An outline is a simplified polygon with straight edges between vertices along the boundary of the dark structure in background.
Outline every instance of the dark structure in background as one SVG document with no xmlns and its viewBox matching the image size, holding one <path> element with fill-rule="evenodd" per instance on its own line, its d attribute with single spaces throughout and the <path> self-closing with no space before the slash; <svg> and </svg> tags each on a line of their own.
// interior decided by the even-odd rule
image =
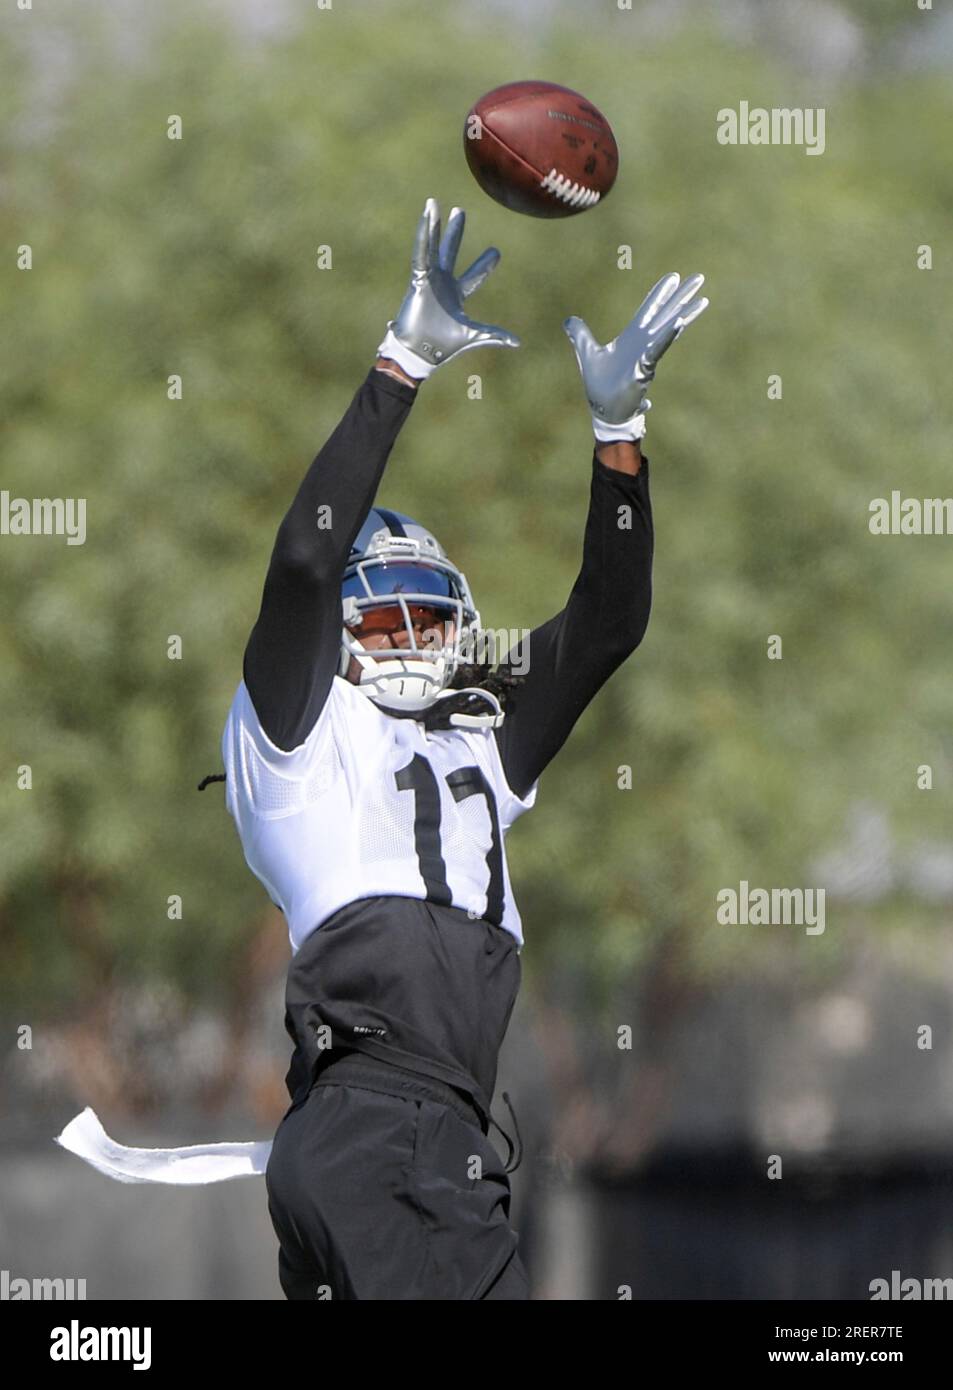
<svg viewBox="0 0 953 1390">
<path fill-rule="evenodd" d="M 620 1298 L 619 1288 L 628 1285 L 633 1299 L 869 1300 L 872 1279 L 891 1279 L 891 1270 L 920 1280 L 953 1276 L 953 1154 L 937 1160 L 886 1159 L 862 1168 L 830 1165 L 788 1172 L 779 1180 L 768 1180 L 762 1159 L 750 1152 L 725 1150 L 717 1152 L 660 1154 L 640 1177 L 622 1183 L 592 1178 L 596 1255 L 593 1298 Z"/>
</svg>

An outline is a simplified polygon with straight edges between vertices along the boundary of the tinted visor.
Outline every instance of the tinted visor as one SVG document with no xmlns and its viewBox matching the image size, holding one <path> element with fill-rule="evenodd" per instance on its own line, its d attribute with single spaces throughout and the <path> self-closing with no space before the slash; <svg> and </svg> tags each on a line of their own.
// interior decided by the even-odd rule
<svg viewBox="0 0 953 1390">
<path fill-rule="evenodd" d="M 413 564 L 372 560 L 362 562 L 360 569 L 345 577 L 342 586 L 342 597 L 366 599 L 373 595 L 385 596 L 395 594 L 431 595 L 446 599 L 463 599 L 458 586 L 449 572 L 418 563 Z"/>
</svg>

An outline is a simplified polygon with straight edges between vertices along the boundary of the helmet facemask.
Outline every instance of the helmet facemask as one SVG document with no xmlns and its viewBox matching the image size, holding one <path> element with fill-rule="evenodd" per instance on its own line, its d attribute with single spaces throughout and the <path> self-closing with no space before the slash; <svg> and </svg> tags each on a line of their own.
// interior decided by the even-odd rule
<svg viewBox="0 0 953 1390">
<path fill-rule="evenodd" d="M 382 708 L 406 714 L 426 710 L 450 683 L 479 627 L 479 616 L 473 605 L 465 577 L 445 559 L 429 555 L 422 559 L 419 542 L 410 538 L 382 537 L 373 554 L 367 554 L 347 567 L 342 587 L 343 621 L 340 675 L 347 676 L 352 657 L 362 669 L 357 687 Z M 360 640 L 360 627 L 366 616 L 382 608 L 399 609 L 408 643 L 403 646 L 391 645 L 368 651 Z M 421 625 L 410 610 L 425 606 L 444 626 L 444 640 L 436 647 L 429 631 L 419 642 L 414 628 Z M 453 624 L 451 641 L 445 641 L 447 621 Z"/>
</svg>

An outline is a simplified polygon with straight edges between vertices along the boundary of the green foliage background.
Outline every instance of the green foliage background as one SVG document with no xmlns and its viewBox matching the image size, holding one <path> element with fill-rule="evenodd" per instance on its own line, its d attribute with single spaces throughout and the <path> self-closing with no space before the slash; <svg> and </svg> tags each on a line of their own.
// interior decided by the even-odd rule
<svg viewBox="0 0 953 1390">
<path fill-rule="evenodd" d="M 488 627 L 531 627 L 562 607 L 577 570 L 592 459 L 588 415 L 561 320 L 578 312 L 605 341 L 620 330 L 650 284 L 666 270 L 705 270 L 712 306 L 661 367 L 647 441 L 657 528 L 654 613 L 644 645 L 601 694 L 542 783 L 538 807 L 509 838 L 511 865 L 526 928 L 528 977 L 562 979 L 579 1001 L 595 1002 L 661 952 L 674 949 L 686 977 L 716 979 L 757 970 L 832 970 L 858 932 L 918 944 L 921 969 L 944 913 L 899 892 L 872 909 L 829 908 L 825 937 L 714 927 L 714 893 L 744 877 L 762 886 L 810 884 L 810 862 L 837 843 L 856 801 L 884 807 L 903 842 L 943 839 L 951 822 L 950 666 L 953 541 L 869 535 L 871 497 L 950 495 L 950 272 L 942 236 L 953 210 L 953 174 L 937 133 L 952 127 L 953 99 L 945 75 L 889 74 L 836 86 L 696 26 L 648 40 L 633 15 L 609 10 L 531 33 L 466 7 L 393 4 L 303 12 L 294 32 L 251 43 L 226 24 L 174 6 L 142 45 L 120 45 L 108 13 L 66 13 L 46 34 L 62 61 L 51 78 L 22 16 L 6 15 L 0 58 L 0 313 L 3 323 L 3 484 L 13 495 L 86 497 L 89 532 L 83 548 L 56 538 L 0 541 L 4 602 L 0 628 L 0 922 L 7 997 L 69 1010 L 105 983 L 159 972 L 196 998 L 228 993 L 267 899 L 247 869 L 218 787 L 196 796 L 199 777 L 219 768 L 219 741 L 277 525 L 303 472 L 360 383 L 405 288 L 415 221 L 428 193 L 469 210 L 462 264 L 492 242 L 504 257 L 473 309 L 521 334 L 520 352 L 473 354 L 426 385 L 394 453 L 381 499 L 426 520 L 467 574 Z M 510 215 L 477 190 L 462 159 L 462 118 L 476 95 L 507 80 L 541 74 L 587 92 L 613 121 L 623 156 L 617 190 L 592 214 L 552 224 Z M 718 146 L 714 113 L 739 104 L 827 106 L 827 152 Z M 935 790 L 916 791 L 918 764 L 934 765 Z M 617 790 L 617 766 L 634 765 L 635 790 Z M 917 270 L 917 246 L 934 245 L 934 270 Z M 184 377 L 184 401 L 166 400 L 169 374 Z M 784 661 L 766 660 L 766 638 L 783 636 Z M 166 919 L 169 894 L 183 895 L 184 921 Z M 466 398 L 469 372 L 483 376 L 483 401 Z M 32 246 L 33 270 L 16 269 L 15 247 Z M 783 377 L 783 400 L 767 400 L 768 373 Z M 33 791 L 15 789 L 20 764 L 33 767 Z M 184 660 L 167 660 L 169 634 L 182 635 Z M 171 113 L 185 122 L 181 142 L 165 136 Z M 319 245 L 332 247 L 333 270 L 315 268 Z M 617 268 L 618 247 L 629 244 L 635 267 Z"/>
</svg>

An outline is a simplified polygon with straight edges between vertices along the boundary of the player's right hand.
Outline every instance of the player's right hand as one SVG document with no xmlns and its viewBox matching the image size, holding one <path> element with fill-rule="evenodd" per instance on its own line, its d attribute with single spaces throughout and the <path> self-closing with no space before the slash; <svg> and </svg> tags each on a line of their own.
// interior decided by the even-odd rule
<svg viewBox="0 0 953 1390">
<path fill-rule="evenodd" d="M 464 229 L 466 212 L 456 207 L 452 208 L 442 241 L 439 205 L 434 198 L 428 198 L 416 232 L 410 283 L 396 318 L 388 324 L 388 332 L 377 353 L 394 361 L 409 375 L 422 380 L 439 366 L 466 351 L 481 346 L 519 347 L 520 339 L 502 327 L 470 319 L 464 311 L 464 300 L 477 290 L 498 263 L 501 252 L 490 246 L 457 278 L 453 272 Z"/>
</svg>

